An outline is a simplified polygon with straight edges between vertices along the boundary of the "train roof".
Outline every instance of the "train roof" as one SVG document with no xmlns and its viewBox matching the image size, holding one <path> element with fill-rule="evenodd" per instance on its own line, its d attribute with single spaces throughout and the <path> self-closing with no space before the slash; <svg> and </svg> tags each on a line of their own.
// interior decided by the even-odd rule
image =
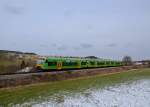
<svg viewBox="0 0 150 107">
<path fill-rule="evenodd" d="M 84 60 L 88 61 L 86 60 L 99 61 L 114 61 L 116 60 L 106 59 L 99 58 L 99 59 L 85 58 L 77 58 L 63 57 L 49 57 L 45 59 L 49 60 L 53 60 L 57 61 L 55 60 L 59 61 L 58 60 L 62 61 L 69 60 L 77 60 L 86 61 Z"/>
</svg>

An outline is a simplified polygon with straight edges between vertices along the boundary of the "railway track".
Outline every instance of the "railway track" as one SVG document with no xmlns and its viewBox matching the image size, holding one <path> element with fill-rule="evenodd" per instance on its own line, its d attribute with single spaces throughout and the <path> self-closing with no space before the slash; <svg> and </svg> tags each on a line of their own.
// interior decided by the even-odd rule
<svg viewBox="0 0 150 107">
<path fill-rule="evenodd" d="M 0 81 L 10 80 L 18 78 L 19 79 L 24 78 L 28 77 L 26 78 L 33 76 L 41 76 L 47 74 L 49 75 L 62 74 L 67 71 L 58 71 L 60 72 L 56 71 L 43 71 L 45 72 L 39 71 L 41 72 L 24 72 L 14 73 L 10 73 L 0 74 Z"/>
<path fill-rule="evenodd" d="M 119 68 L 117 67 L 106 67 L 104 68 L 95 68 L 81 69 L 76 69 L 66 70 L 68 69 L 64 70 L 62 70 L 56 71 L 58 70 L 48 71 L 41 71 L 43 70 L 39 71 L 41 70 L 37 71 L 27 72 L 23 72 L 9 73 L 1 73 L 0 76 L 11 75 L 17 75 L 21 74 L 19 75 L 24 74 L 35 74 L 48 73 L 54 74 L 66 72 L 80 71 L 82 71 L 87 70 L 85 71 L 90 70 L 95 70 L 102 69 L 106 69 L 110 68 L 108 69 L 115 68 Z"/>
<path fill-rule="evenodd" d="M 100 68 L 86 69 L 81 69 L 67 70 L 55 71 L 57 70 L 53 71 L 55 70 L 51 71 L 41 71 L 27 72 L 22 72 L 10 73 L 6 73 L 0 74 L 0 81 L 5 81 L 6 80 L 7 81 L 12 80 L 10 81 L 15 80 L 19 79 L 17 80 L 23 80 L 21 79 L 25 78 L 40 77 L 46 75 L 53 75 L 58 74 L 63 75 L 65 71 L 66 72 L 84 72 L 82 73 L 87 72 L 91 71 L 89 72 L 93 71 L 101 71 L 107 69 L 117 68 L 118 67 L 107 68 L 109 67 L 105 68 Z"/>
<path fill-rule="evenodd" d="M 16 75 L 29 74 L 34 74 L 47 73 L 52 73 L 52 74 L 60 72 L 65 72 L 63 71 L 43 71 L 45 72 L 41 71 L 37 71 L 39 72 L 22 72 L 10 73 L 4 73 L 0 74 L 0 76 L 11 75 Z"/>
</svg>

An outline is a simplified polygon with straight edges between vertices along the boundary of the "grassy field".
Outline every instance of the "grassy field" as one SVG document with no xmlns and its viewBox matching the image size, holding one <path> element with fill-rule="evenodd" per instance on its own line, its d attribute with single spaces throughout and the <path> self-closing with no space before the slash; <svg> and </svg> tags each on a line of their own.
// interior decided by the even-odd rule
<svg viewBox="0 0 150 107">
<path fill-rule="evenodd" d="M 107 75 L 99 75 L 91 77 L 87 77 L 75 79 L 62 81 L 58 82 L 48 83 L 42 83 L 34 85 L 22 86 L 16 87 L 14 88 L 0 89 L 0 105 L 15 104 L 27 102 L 33 100 L 41 100 L 45 98 L 61 91 L 68 92 L 81 92 L 92 87 L 97 88 L 103 88 L 106 86 L 116 85 L 117 84 L 129 81 L 133 81 L 141 79 L 150 79 L 150 68 L 148 69 L 131 70 L 128 72 L 124 72 L 115 74 Z"/>
</svg>

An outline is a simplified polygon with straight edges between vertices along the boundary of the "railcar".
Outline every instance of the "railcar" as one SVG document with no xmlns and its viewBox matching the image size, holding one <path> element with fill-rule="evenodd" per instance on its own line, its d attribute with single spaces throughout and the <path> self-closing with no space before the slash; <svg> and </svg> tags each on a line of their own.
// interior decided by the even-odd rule
<svg viewBox="0 0 150 107">
<path fill-rule="evenodd" d="M 114 67 L 121 66 L 124 64 L 120 61 L 109 60 L 101 59 L 97 59 L 81 58 L 64 58 L 60 57 L 62 58 L 56 57 L 48 57 L 46 60 L 42 61 L 39 62 L 36 66 L 37 69 L 40 70 L 46 71 L 47 70 L 53 71 L 54 70 L 58 70 L 73 69 L 78 69 L 91 68 L 95 68 L 110 67 Z"/>
</svg>

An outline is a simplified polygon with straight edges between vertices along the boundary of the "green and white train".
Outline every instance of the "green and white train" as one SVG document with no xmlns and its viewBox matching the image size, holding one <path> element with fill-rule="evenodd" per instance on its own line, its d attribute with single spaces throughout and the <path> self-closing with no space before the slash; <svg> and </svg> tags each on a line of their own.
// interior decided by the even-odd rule
<svg viewBox="0 0 150 107">
<path fill-rule="evenodd" d="M 54 57 L 49 57 L 43 61 L 39 61 L 41 62 L 37 64 L 36 67 L 39 70 L 47 71 L 60 70 L 75 69 L 80 69 L 95 68 L 110 67 L 114 67 L 123 66 L 124 64 L 120 61 L 109 60 L 103 59 L 98 59 L 82 58 L 70 58 Z"/>
</svg>

